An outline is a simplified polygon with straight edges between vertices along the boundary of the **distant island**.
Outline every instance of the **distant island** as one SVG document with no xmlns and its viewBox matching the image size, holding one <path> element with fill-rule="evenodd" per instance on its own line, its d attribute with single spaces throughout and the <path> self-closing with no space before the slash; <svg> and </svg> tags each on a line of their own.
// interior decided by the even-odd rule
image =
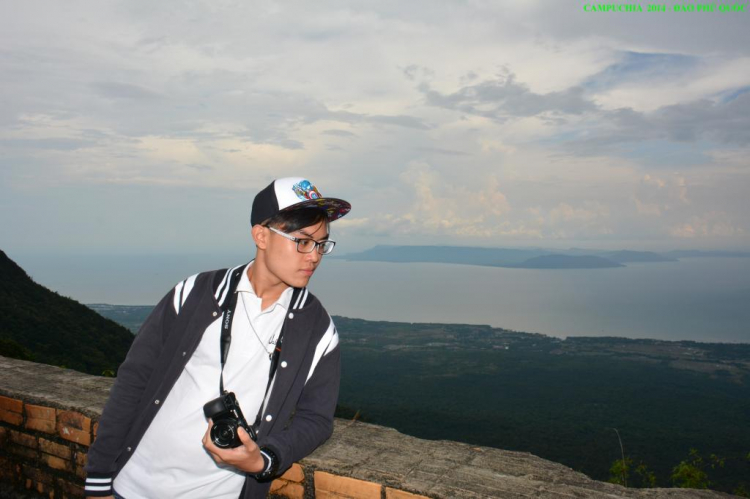
<svg viewBox="0 0 750 499">
<path fill-rule="evenodd" d="M 329 257 L 351 261 L 372 261 L 398 263 L 443 263 L 526 269 L 590 269 L 623 267 L 628 263 L 679 262 L 678 258 L 717 257 L 750 258 L 750 252 L 680 250 L 663 253 L 628 250 L 609 251 L 574 248 L 566 250 L 552 250 L 537 248 L 522 249 L 449 246 L 401 246 L 379 245 L 361 252 Z"/>
</svg>

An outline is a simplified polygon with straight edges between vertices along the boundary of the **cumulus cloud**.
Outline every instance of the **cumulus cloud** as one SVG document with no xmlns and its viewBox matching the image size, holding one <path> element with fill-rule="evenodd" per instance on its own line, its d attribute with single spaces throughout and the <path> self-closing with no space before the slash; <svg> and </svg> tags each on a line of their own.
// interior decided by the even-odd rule
<svg viewBox="0 0 750 499">
<path fill-rule="evenodd" d="M 745 235 L 745 229 L 734 224 L 728 214 L 718 211 L 712 211 L 699 216 L 693 216 L 688 221 L 671 228 L 670 232 L 672 236 L 679 238 L 697 238 L 728 237 L 741 235 Z"/>
<path fill-rule="evenodd" d="M 4 94 L 0 116 L 0 199 L 28 200 L 26 192 L 54 193 L 53 187 L 156 189 L 153 197 L 166 207 L 179 204 L 184 189 L 215 189 L 219 196 L 245 196 L 281 175 L 306 175 L 352 201 L 356 210 L 337 227 L 353 235 L 402 236 L 411 243 L 448 236 L 458 243 L 476 241 L 488 244 L 568 238 L 607 240 L 650 238 L 668 242 L 714 235 L 748 243 L 750 123 L 750 40 L 744 16 L 622 16 L 585 13 L 578 1 L 473 1 L 455 5 L 425 1 L 361 4 L 332 1 L 279 3 L 167 2 L 149 5 L 120 1 L 96 4 L 73 2 L 9 3 L 0 7 L 0 84 Z M 46 207 L 48 213 L 60 213 L 58 223 L 81 218 L 79 213 Z M 107 213 L 105 203 L 93 213 Z"/>
</svg>

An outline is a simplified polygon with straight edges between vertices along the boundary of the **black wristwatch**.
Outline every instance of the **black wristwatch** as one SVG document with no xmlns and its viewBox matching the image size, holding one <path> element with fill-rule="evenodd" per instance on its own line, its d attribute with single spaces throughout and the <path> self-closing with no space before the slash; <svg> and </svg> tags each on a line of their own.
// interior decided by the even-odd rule
<svg viewBox="0 0 750 499">
<path fill-rule="evenodd" d="M 266 447 L 260 447 L 260 451 L 264 461 L 264 469 L 261 473 L 251 474 L 257 481 L 267 481 L 275 477 L 278 470 L 279 462 L 278 458 L 272 450 Z"/>
</svg>

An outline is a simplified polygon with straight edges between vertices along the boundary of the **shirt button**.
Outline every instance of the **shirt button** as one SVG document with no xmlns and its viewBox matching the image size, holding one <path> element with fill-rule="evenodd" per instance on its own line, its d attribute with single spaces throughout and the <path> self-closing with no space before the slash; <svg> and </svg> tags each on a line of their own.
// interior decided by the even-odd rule
<svg viewBox="0 0 750 499">
<path fill-rule="evenodd" d="M 273 419 L 271 414 L 270 416 L 270 414 L 266 416 L 265 420 L 268 422 L 269 422 Z"/>
<path fill-rule="evenodd" d="M 182 355 L 183 357 L 186 356 L 186 352 L 182 352 Z"/>
<path fill-rule="evenodd" d="M 132 447 L 127 447 L 127 451 L 130 452 L 132 451 Z"/>
<path fill-rule="evenodd" d="M 290 319 L 293 319 L 294 317 L 294 315 L 291 311 L 288 315 L 289 320 Z"/>
<path fill-rule="evenodd" d="M 282 361 L 281 364 L 281 366 L 282 368 L 286 368 L 288 364 L 287 363 L 286 361 Z"/>
<path fill-rule="evenodd" d="M 214 311 L 212 315 L 215 317 L 219 314 L 218 313 Z"/>
<path fill-rule="evenodd" d="M 160 400 L 156 399 L 154 403 L 156 404 L 154 405 L 158 405 L 160 404 Z"/>
</svg>

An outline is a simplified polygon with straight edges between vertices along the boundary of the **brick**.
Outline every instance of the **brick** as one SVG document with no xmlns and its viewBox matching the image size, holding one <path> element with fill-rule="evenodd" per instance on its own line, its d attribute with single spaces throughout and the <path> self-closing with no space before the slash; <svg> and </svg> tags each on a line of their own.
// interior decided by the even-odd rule
<svg viewBox="0 0 750 499">
<path fill-rule="evenodd" d="M 40 419 L 30 418 L 26 422 L 26 429 L 38 431 L 51 434 L 55 434 L 55 425 L 54 421 Z"/>
<path fill-rule="evenodd" d="M 316 498 L 335 497 L 343 497 L 353 499 L 381 499 L 381 494 L 382 486 L 376 483 L 345 477 L 334 475 L 329 473 L 315 471 L 314 476 Z"/>
<path fill-rule="evenodd" d="M 39 442 L 39 447 L 42 452 L 56 456 L 66 460 L 72 460 L 72 450 L 68 446 L 59 444 L 45 439 L 40 437 Z"/>
<path fill-rule="evenodd" d="M 61 410 L 57 410 L 57 419 L 58 423 L 71 428 L 81 430 L 89 433 L 91 429 L 91 419 L 78 412 Z"/>
<path fill-rule="evenodd" d="M 386 499 L 429 499 L 427 496 L 419 495 L 404 491 L 386 487 Z"/>
<path fill-rule="evenodd" d="M 304 499 L 304 487 L 300 484 L 278 479 L 271 483 L 270 493 L 275 496 L 282 497 L 289 499 Z"/>
<path fill-rule="evenodd" d="M 82 466 L 76 466 L 75 468 L 75 472 L 76 476 L 77 476 L 83 480 L 85 480 L 87 475 L 87 474 L 84 467 Z"/>
<path fill-rule="evenodd" d="M 34 436 L 30 435 L 21 432 L 10 430 L 10 441 L 19 445 L 27 447 L 33 449 L 37 449 L 38 445 L 37 440 Z"/>
<path fill-rule="evenodd" d="M 23 422 L 23 415 L 19 413 L 13 411 L 9 411 L 4 409 L 0 409 L 0 420 L 5 422 L 16 426 L 20 426 Z"/>
<path fill-rule="evenodd" d="M 90 446 L 91 442 L 91 434 L 87 431 L 80 430 L 59 424 L 57 428 L 59 436 L 66 440 L 86 446 Z"/>
<path fill-rule="evenodd" d="M 47 407 L 28 404 L 26 404 L 26 416 L 27 414 L 26 428 L 47 433 L 54 433 L 56 420 L 55 409 Z"/>
<path fill-rule="evenodd" d="M 63 479 L 58 479 L 57 483 L 58 487 L 62 492 L 62 498 L 80 498 L 84 497 L 84 488 L 80 486 L 70 482 Z"/>
<path fill-rule="evenodd" d="M 72 471 L 72 465 L 70 461 L 63 459 L 59 457 L 48 454 L 42 453 L 41 458 L 41 462 L 45 464 L 51 468 L 58 470 L 67 471 Z"/>
<path fill-rule="evenodd" d="M 56 412 L 54 408 L 53 408 L 28 404 L 26 406 L 26 413 L 29 418 L 41 419 L 55 421 L 56 417 Z"/>
<path fill-rule="evenodd" d="M 0 482 L 11 483 L 15 480 L 15 474 L 13 468 L 13 464 L 11 460 L 4 456 L 0 456 Z"/>
<path fill-rule="evenodd" d="M 292 467 L 283 474 L 280 478 L 287 481 L 293 482 L 300 483 L 304 482 L 304 473 L 302 467 L 298 464 L 294 463 Z"/>
<path fill-rule="evenodd" d="M 21 414 L 22 414 L 23 410 L 23 400 L 15 399 L 3 396 L 0 396 L 0 409 Z"/>
<path fill-rule="evenodd" d="M 75 462 L 77 465 L 84 466 L 87 462 L 87 454 L 79 451 L 75 453 Z"/>
<path fill-rule="evenodd" d="M 98 436 L 97 435 L 98 428 L 99 424 L 98 420 L 93 426 L 93 430 L 92 432 L 94 437 Z"/>
<path fill-rule="evenodd" d="M 16 444 L 8 444 L 8 448 L 12 454 L 29 459 L 36 460 L 38 456 L 38 452 L 36 450 Z"/>
<path fill-rule="evenodd" d="M 67 440 L 87 446 L 91 445 L 91 427 L 92 429 L 91 419 L 80 413 L 72 411 L 57 410 L 57 431 L 60 436 Z"/>
<path fill-rule="evenodd" d="M 50 474 L 43 471 L 37 468 L 34 468 L 30 466 L 24 465 L 23 468 L 23 475 L 35 483 L 43 483 L 49 485 L 53 484 L 53 478 Z"/>
</svg>

